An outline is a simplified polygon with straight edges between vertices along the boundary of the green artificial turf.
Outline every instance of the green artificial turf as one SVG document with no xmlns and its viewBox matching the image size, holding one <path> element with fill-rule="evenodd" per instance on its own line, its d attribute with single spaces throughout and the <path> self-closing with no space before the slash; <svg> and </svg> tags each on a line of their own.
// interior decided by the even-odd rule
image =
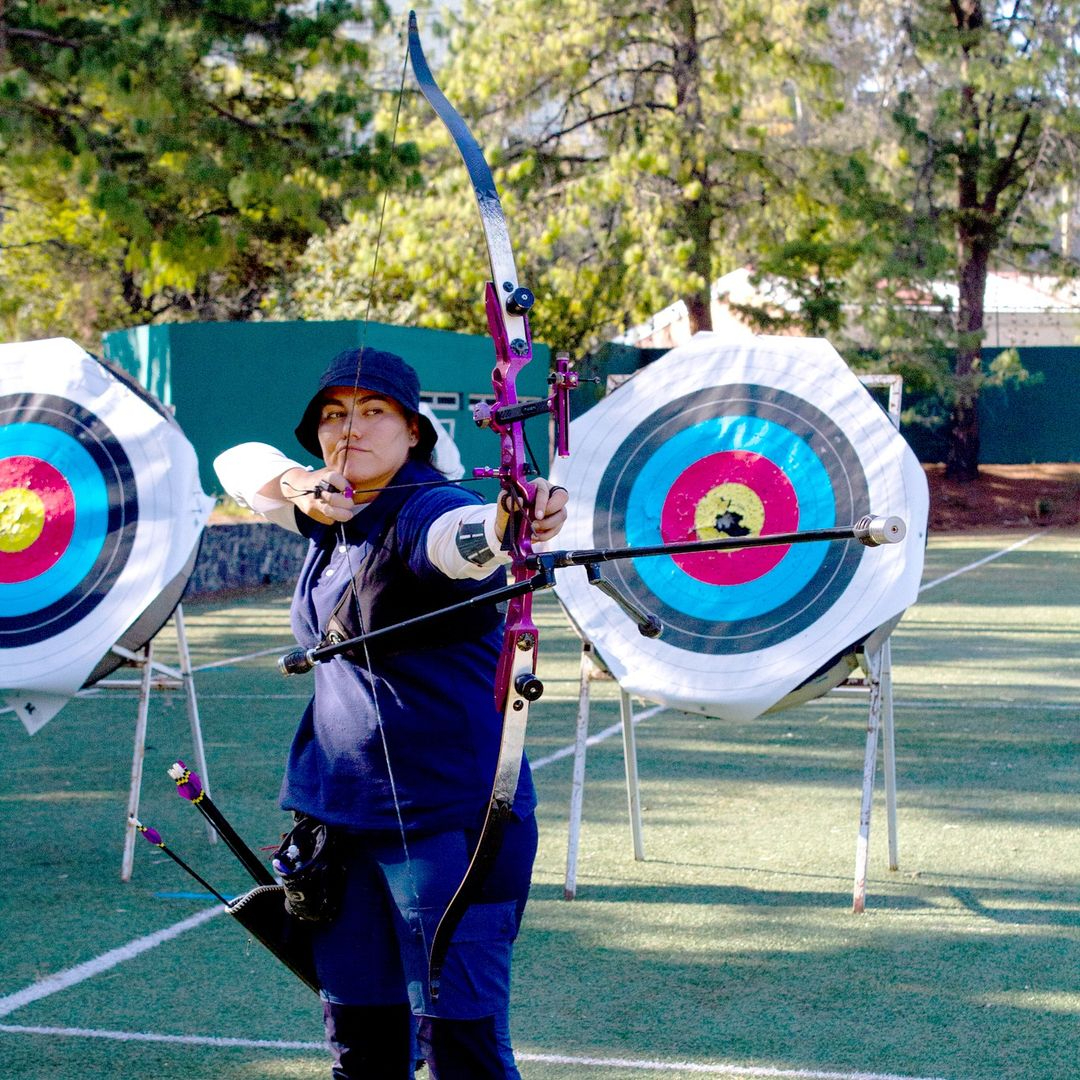
<svg viewBox="0 0 1080 1080">
<path fill-rule="evenodd" d="M 1080 534 L 1051 532 L 946 582 L 932 583 L 1016 543 L 1019 533 L 932 538 L 923 594 L 893 635 L 900 866 L 887 869 L 884 802 L 879 789 L 872 823 L 867 911 L 850 913 L 866 721 L 866 699 L 836 694 L 744 724 L 664 711 L 641 723 L 637 732 L 646 860 L 632 857 L 619 738 L 589 749 L 577 900 L 563 900 L 571 757 L 539 767 L 541 842 L 533 892 L 517 954 L 513 1028 L 524 1080 L 647 1080 L 704 1075 L 933 1077 L 945 1080 L 1074 1080 L 1080 1005 L 1080 648 Z M 2 1003 L 50 975 L 93 960 L 213 906 L 166 856 L 140 841 L 131 883 L 119 879 L 136 707 L 134 695 L 113 692 L 77 699 L 32 738 L 9 713 L 0 725 L 0 826 L 7 869 L 0 901 L 5 958 L 0 976 L 0 1074 L 6 1080 L 80 1080 L 87 1075 L 196 1080 L 327 1077 L 316 998 L 222 915 L 69 987 L 6 1011 Z M 253 847 L 275 844 L 288 819 L 275 805 L 283 759 L 309 684 L 277 676 L 273 657 L 197 671 L 196 684 L 214 798 Z M 210 846 L 197 811 L 176 796 L 165 771 L 177 756 L 194 761 L 183 697 L 155 693 L 150 715 L 140 816 L 227 895 L 249 887 L 243 871 L 222 844 Z M 289 644 L 287 596 L 281 591 L 184 606 L 196 666 Z M 539 603 L 545 695 L 530 721 L 529 753 L 538 762 L 573 741 L 581 646 L 551 597 Z M 617 688 L 603 680 L 592 685 L 591 731 L 618 721 Z M 174 661 L 168 628 L 156 644 L 161 658 Z M 143 1041 L 132 1036 L 187 1036 L 201 1043 Z"/>
</svg>

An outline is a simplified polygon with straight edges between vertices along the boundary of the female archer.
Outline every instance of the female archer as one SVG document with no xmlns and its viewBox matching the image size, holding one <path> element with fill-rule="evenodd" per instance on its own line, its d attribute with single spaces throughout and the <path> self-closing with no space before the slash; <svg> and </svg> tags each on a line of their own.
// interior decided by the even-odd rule
<svg viewBox="0 0 1080 1080">
<path fill-rule="evenodd" d="M 452 938 L 434 1001 L 428 983 L 429 950 L 436 926 L 464 877 L 486 814 L 503 723 L 492 692 L 502 639 L 502 617 L 494 605 L 478 605 L 399 634 L 385 636 L 314 667 L 314 691 L 290 748 L 280 803 L 298 819 L 276 860 L 295 914 L 310 918 L 334 1078 L 411 1078 L 415 1039 L 433 1080 L 501 1080 L 518 1077 L 509 1038 L 508 1016 L 511 952 L 525 906 L 536 847 L 535 790 L 525 761 L 500 848 Z M 222 454 L 214 464 L 225 489 L 240 502 L 311 540 L 291 604 L 292 630 L 304 648 L 353 637 L 476 596 L 502 584 L 508 556 L 500 549 L 510 516 L 503 500 L 492 506 L 445 478 L 431 465 L 436 429 L 420 411 L 418 375 L 396 354 L 367 349 L 343 352 L 329 364 L 295 431 L 301 446 L 323 459 L 325 467 L 311 472 L 263 444 L 244 444 Z M 565 521 L 566 492 L 539 479 L 530 513 L 534 542 L 554 538 Z M 290 872 L 302 870 L 304 887 L 289 892 Z"/>
</svg>

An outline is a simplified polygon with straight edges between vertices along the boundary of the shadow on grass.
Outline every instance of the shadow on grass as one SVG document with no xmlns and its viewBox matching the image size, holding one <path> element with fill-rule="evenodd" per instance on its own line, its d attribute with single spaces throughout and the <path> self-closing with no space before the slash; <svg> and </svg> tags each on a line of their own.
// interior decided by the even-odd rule
<svg viewBox="0 0 1080 1080">
<path fill-rule="evenodd" d="M 904 930 L 853 920 L 846 935 L 817 925 L 809 917 L 786 924 L 762 922 L 761 913 L 725 913 L 710 934 L 665 941 L 662 951 L 647 943 L 666 932 L 663 923 L 631 909 L 615 923 L 602 912 L 582 919 L 582 930 L 565 929 L 571 916 L 560 916 L 561 928 L 533 931 L 520 957 L 516 984 L 529 1000 L 520 1022 L 519 1046 L 623 1057 L 723 1062 L 788 1069 L 853 1071 L 971 1080 L 1075 1080 L 1076 966 L 1080 961 L 1080 941 L 1061 934 L 1014 936 L 966 933 L 955 928 Z M 571 1001 L 590 1001 L 587 1024 L 571 1011 Z M 577 964 L 584 953 L 591 958 L 587 969 Z"/>
</svg>

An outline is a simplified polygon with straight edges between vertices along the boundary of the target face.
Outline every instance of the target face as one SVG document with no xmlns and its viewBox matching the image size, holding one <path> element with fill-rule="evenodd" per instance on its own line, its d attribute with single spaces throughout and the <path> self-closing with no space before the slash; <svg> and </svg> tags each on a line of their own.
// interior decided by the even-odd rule
<svg viewBox="0 0 1080 1080">
<path fill-rule="evenodd" d="M 757 536 L 849 526 L 866 514 L 898 514 L 908 522 L 909 540 L 895 549 L 868 549 L 855 541 L 803 544 L 605 562 L 602 573 L 626 598 L 664 624 L 660 640 L 644 639 L 616 605 L 565 570 L 556 591 L 576 624 L 627 689 L 657 701 L 744 718 L 759 714 L 912 601 L 917 588 L 927 505 L 925 476 L 885 414 L 827 342 L 761 337 L 746 345 L 729 345 L 706 333 L 650 365 L 573 424 L 570 460 L 557 466 L 552 478 L 571 491 L 571 519 L 557 542 L 566 548 L 623 548 L 726 537 Z"/>
<path fill-rule="evenodd" d="M 116 644 L 135 651 L 153 637 L 171 614 L 182 591 L 211 502 L 200 490 L 194 451 L 166 410 L 123 374 L 110 369 L 64 338 L 23 344 L 0 345 L 0 690 L 31 732 L 39 729 L 83 684 L 100 678 L 121 661 L 111 651 Z"/>
<path fill-rule="evenodd" d="M 76 402 L 53 395 L 4 395 L 0 401 L 0 647 L 31 644 L 45 640 L 88 616 L 104 599 L 121 574 L 130 555 L 138 519 L 137 491 L 131 464 L 118 439 L 101 420 Z"/>
<path fill-rule="evenodd" d="M 791 393 L 754 385 L 738 384 L 690 392 L 644 417 L 613 455 L 600 483 L 594 506 L 593 533 L 601 547 L 631 546 L 828 528 L 858 519 L 868 503 L 867 483 L 856 454 L 835 423 L 815 407 Z M 665 624 L 665 642 L 685 649 L 717 653 L 739 653 L 781 642 L 813 624 L 831 603 L 830 596 L 848 583 L 867 549 L 856 543 L 803 545 L 616 562 L 608 575 L 631 599 L 643 604 Z"/>
</svg>

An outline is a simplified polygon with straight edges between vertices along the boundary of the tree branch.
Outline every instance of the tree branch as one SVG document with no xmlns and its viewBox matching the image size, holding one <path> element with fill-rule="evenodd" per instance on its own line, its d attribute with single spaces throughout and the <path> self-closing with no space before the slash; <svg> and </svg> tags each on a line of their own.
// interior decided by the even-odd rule
<svg viewBox="0 0 1080 1080">
<path fill-rule="evenodd" d="M 83 47 L 84 43 L 77 40 L 65 38 L 39 30 L 15 27 L 6 24 L 4 28 L 4 34 L 8 39 L 17 38 L 44 42 L 62 48 L 77 50 Z"/>
</svg>

